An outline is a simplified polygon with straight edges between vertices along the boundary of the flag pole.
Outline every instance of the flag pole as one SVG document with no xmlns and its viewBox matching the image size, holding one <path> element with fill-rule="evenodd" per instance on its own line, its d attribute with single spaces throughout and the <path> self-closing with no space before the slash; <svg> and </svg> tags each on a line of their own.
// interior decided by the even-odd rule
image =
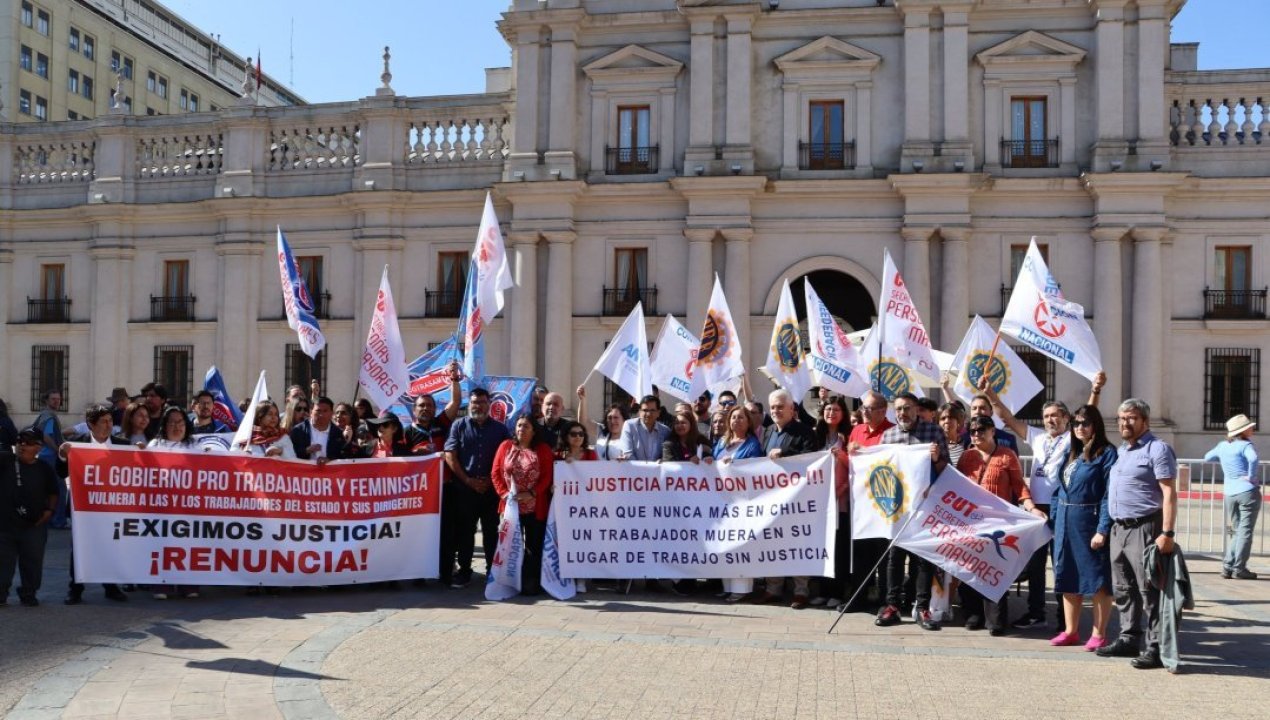
<svg viewBox="0 0 1270 720">
<path fill-rule="evenodd" d="M 887 559 L 899 536 L 903 534 L 907 527 L 916 516 L 916 508 L 914 508 L 890 542 L 887 547 L 866 577 L 872 577 L 877 571 L 882 562 Z M 866 584 L 862 582 L 849 599 L 838 608 L 838 615 L 826 634 L 832 634 L 834 630 L 851 605 L 865 588 Z M 923 496 L 923 500 L 929 493 L 929 486 Z"/>
<path fill-rule="evenodd" d="M 989 355 L 981 372 L 981 376 L 986 377 L 990 374 L 993 361 L 994 361 L 1001 337 L 1001 331 L 998 329 Z"/>
</svg>

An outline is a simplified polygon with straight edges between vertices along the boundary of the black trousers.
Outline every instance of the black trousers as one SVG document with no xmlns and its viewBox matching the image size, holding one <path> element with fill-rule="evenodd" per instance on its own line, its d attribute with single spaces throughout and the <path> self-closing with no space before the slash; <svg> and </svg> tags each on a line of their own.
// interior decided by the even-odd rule
<svg viewBox="0 0 1270 720">
<path fill-rule="evenodd" d="M 443 485 L 440 516 L 439 561 L 439 579 L 444 584 L 448 584 L 452 580 L 455 563 L 456 547 L 456 528 L 459 523 L 460 510 L 457 486 L 461 484 L 456 478 L 448 481 Z"/>
<path fill-rule="evenodd" d="M 884 556 L 889 542 L 883 539 L 869 538 L 854 541 L 854 564 L 857 587 L 863 585 L 867 588 L 871 586 L 877 588 L 879 600 L 885 600 L 887 584 L 886 580 L 887 568 Z M 863 591 L 853 606 L 868 604 L 868 599 Z"/>
<path fill-rule="evenodd" d="M 961 583 L 959 587 L 959 595 L 965 617 L 977 616 L 984 619 L 986 627 L 990 630 L 996 628 L 1005 628 L 1008 623 L 1008 594 L 1003 596 L 999 602 L 992 602 L 976 591 L 967 583 Z"/>
<path fill-rule="evenodd" d="M 521 514 L 520 520 L 525 542 L 525 554 L 522 566 L 522 593 L 529 594 L 536 594 L 541 591 L 542 554 L 545 536 L 545 523 L 530 513 Z"/>
<path fill-rule="evenodd" d="M 821 594 L 827 598 L 848 599 L 858 586 L 857 576 L 863 576 L 871 566 L 860 569 L 858 565 L 860 558 L 856 558 L 858 572 L 853 573 L 851 567 L 851 533 L 849 512 L 838 512 L 838 525 L 835 537 L 835 578 L 825 578 Z"/>
<path fill-rule="evenodd" d="M 1025 569 L 1024 576 L 1027 581 L 1027 594 L 1028 614 L 1036 618 L 1043 618 L 1046 602 L 1046 564 L 1051 554 L 1052 546 L 1052 541 L 1037 549 Z M 1038 508 L 1048 516 L 1050 512 L 1050 505 L 1036 504 Z"/>
<path fill-rule="evenodd" d="M 16 567 L 21 583 L 17 591 L 20 600 L 34 598 L 41 587 L 44 556 L 48 533 L 47 524 L 36 527 L 14 527 L 0 528 L 0 599 L 7 598 Z"/>
<path fill-rule="evenodd" d="M 886 603 L 898 607 L 902 604 L 905 579 L 905 561 L 911 554 L 893 545 L 886 561 L 887 567 L 887 580 Z M 932 590 L 933 567 L 930 563 L 915 556 L 911 556 L 911 566 L 915 577 L 914 608 L 919 611 L 929 609 Z"/>
<path fill-rule="evenodd" d="M 76 581 L 75 576 L 76 564 L 75 566 L 74 546 L 73 541 L 70 546 L 69 559 L 69 573 L 68 594 L 78 597 L 82 595 L 85 589 L 85 585 Z M 103 584 L 103 588 L 107 593 L 120 591 L 117 584 Z"/>
<path fill-rule="evenodd" d="M 456 480 L 454 493 L 456 506 L 453 545 L 459 568 L 470 572 L 472 567 L 475 545 L 475 535 L 477 524 L 481 527 L 483 549 L 487 567 L 492 561 L 497 544 L 499 518 L 498 509 L 498 496 L 492 488 L 483 493 L 477 493 L 465 484 Z"/>
</svg>

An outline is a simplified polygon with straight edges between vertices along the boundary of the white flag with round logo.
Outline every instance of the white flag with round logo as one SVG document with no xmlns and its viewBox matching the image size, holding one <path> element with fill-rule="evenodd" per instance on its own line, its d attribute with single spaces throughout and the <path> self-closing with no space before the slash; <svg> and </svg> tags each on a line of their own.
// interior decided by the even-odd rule
<svg viewBox="0 0 1270 720">
<path fill-rule="evenodd" d="M 652 393 L 652 385 L 642 304 L 638 301 L 594 366 L 594 371 L 604 375 L 634 398 L 641 398 Z"/>
<path fill-rule="evenodd" d="M 671 315 L 667 315 L 655 342 L 650 358 L 651 381 L 660 389 L 686 402 L 693 402 L 707 389 L 696 371 L 696 359 L 700 343 L 698 339 Z"/>
<path fill-rule="evenodd" d="M 1065 300 L 1033 238 L 1026 254 L 1001 323 L 1001 332 L 1051 357 L 1092 381 L 1102 367 L 1099 348 L 1095 336 L 1084 315 L 1084 308 L 1079 304 Z"/>
<path fill-rule="evenodd" d="M 929 445 L 901 445 L 887 444 L 860 449 L 851 456 L 850 498 L 852 538 L 856 539 L 871 538 L 894 539 L 909 516 L 916 510 L 931 482 L 931 464 Z"/>
<path fill-rule="evenodd" d="M 887 351 L 883 346 L 877 325 L 873 325 L 859 351 L 859 365 L 869 386 L 866 390 L 872 390 L 881 394 L 889 403 L 898 395 L 906 392 L 921 395 L 921 391 L 918 377 L 902 360 L 896 353 Z M 892 410 L 888 407 L 888 417 L 892 419 Z"/>
<path fill-rule="evenodd" d="M 783 284 L 765 367 L 777 383 L 791 394 L 796 402 L 802 402 L 811 385 L 807 361 L 804 355 L 797 317 L 788 279 Z"/>
<path fill-rule="evenodd" d="M 736 328 L 719 280 L 716 273 L 709 305 L 704 322 L 696 364 L 703 383 L 709 388 L 744 374 L 745 370 L 742 359 L 742 350 Z"/>
<path fill-rule="evenodd" d="M 988 359 L 992 358 L 991 366 L 986 372 L 990 386 L 1012 413 L 1016 413 L 1034 397 L 1043 390 L 1043 386 L 1027 365 L 1006 342 L 996 343 L 996 333 L 981 317 L 976 315 L 953 360 L 952 369 L 958 374 L 952 386 L 954 393 L 968 404 L 979 393 L 978 384 L 984 374 Z M 992 352 L 995 343 L 996 351 Z"/>
<path fill-rule="evenodd" d="M 884 353 L 896 358 L 901 364 L 918 374 L 933 380 L 939 380 L 940 371 L 933 355 L 929 337 L 910 294 L 889 253 L 884 249 L 884 261 L 883 284 L 878 306 L 879 312 L 878 324 L 881 329 L 881 342 L 884 347 Z"/>
<path fill-rule="evenodd" d="M 869 390 L 865 371 L 860 368 L 859 357 L 847 334 L 842 329 L 812 287 L 810 279 L 806 279 L 804 284 L 810 351 L 808 357 L 811 382 L 848 397 L 859 397 Z"/>
</svg>

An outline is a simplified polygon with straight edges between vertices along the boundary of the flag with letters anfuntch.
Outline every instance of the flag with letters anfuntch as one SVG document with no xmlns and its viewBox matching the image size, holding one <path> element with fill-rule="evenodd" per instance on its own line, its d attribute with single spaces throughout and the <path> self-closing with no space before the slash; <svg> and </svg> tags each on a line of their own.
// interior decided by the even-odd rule
<svg viewBox="0 0 1270 720">
<path fill-rule="evenodd" d="M 637 303 L 594 365 L 594 371 L 604 375 L 634 398 L 642 398 L 652 393 L 652 386 L 642 302 Z"/>
<path fill-rule="evenodd" d="M 1027 251 L 1000 326 L 1001 332 L 1011 336 L 1028 346 L 1051 357 L 1092 381 L 1102 369 L 1099 347 L 1095 336 L 1084 315 L 1084 309 L 1080 304 L 1065 300 L 1057 283 L 1051 275 L 1033 237 Z"/>
<path fill-rule="evenodd" d="M 809 278 L 805 280 L 804 290 L 808 320 L 810 374 L 812 382 L 848 397 L 859 397 L 869 390 L 867 378 L 867 368 L 861 370 L 859 357 L 851 342 L 813 288 Z"/>
<path fill-rule="evenodd" d="M 976 315 L 959 348 L 953 362 L 953 368 L 958 374 L 952 386 L 953 392 L 968 405 L 979 392 L 979 381 L 986 376 L 989 385 L 1012 413 L 1017 413 L 1034 397 L 1043 390 L 1043 386 L 1027 365 L 1008 344 L 995 342 L 997 335 L 982 317 Z M 992 361 L 988 367 L 989 357 Z"/>
</svg>

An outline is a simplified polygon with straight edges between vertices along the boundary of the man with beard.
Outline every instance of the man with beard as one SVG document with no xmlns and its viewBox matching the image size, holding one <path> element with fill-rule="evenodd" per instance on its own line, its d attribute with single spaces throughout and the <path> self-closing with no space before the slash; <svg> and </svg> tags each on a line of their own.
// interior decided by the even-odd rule
<svg viewBox="0 0 1270 720">
<path fill-rule="evenodd" d="M 476 525 L 480 522 L 487 570 L 492 562 L 497 543 L 499 517 L 497 495 L 492 488 L 491 475 L 494 456 L 500 444 L 511 436 L 506 426 L 490 417 L 490 394 L 485 388 L 476 387 L 469 393 L 469 415 L 454 422 L 444 446 L 447 464 L 454 478 L 443 492 L 455 495 L 456 520 L 450 546 L 454 551 L 442 557 L 440 569 L 442 579 L 452 574 L 451 587 L 460 588 L 470 584 Z M 453 570 L 457 558 L 458 573 Z"/>
</svg>

